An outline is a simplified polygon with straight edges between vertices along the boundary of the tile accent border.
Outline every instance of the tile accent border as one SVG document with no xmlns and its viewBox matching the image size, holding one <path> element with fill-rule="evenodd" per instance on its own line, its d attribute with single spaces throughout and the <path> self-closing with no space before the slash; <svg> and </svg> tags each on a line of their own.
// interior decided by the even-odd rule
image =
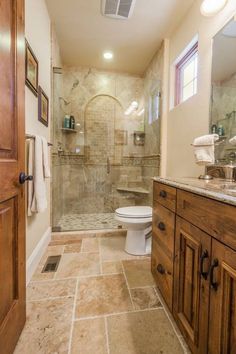
<svg viewBox="0 0 236 354">
<path fill-rule="evenodd" d="M 74 165 L 83 165 L 106 166 L 106 162 L 105 164 L 98 160 L 99 161 L 87 161 L 86 156 L 84 155 L 79 155 L 74 153 L 64 152 L 60 154 L 59 155 L 54 153 L 52 155 L 52 162 L 53 166 Z M 110 166 L 128 166 L 141 167 L 145 166 L 152 167 L 159 167 L 160 165 L 160 154 L 155 155 L 132 156 L 123 156 L 120 163 L 116 163 L 112 162 Z"/>
<path fill-rule="evenodd" d="M 30 256 L 27 260 L 26 265 L 26 286 L 28 285 L 40 261 L 40 260 L 45 252 L 51 240 L 51 227 L 49 227 L 45 232 L 35 248 Z"/>
</svg>

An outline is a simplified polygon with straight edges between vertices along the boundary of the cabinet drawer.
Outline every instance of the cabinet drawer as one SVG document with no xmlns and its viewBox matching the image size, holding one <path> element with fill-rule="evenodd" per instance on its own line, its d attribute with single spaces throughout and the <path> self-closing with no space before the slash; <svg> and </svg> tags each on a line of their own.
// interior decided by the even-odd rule
<svg viewBox="0 0 236 354">
<path fill-rule="evenodd" d="M 177 214 L 190 222 L 217 239 L 231 247 L 236 249 L 236 207 L 225 204 L 211 199 L 187 192 L 186 191 L 178 190 L 177 195 Z"/>
<path fill-rule="evenodd" d="M 163 251 L 155 240 L 153 238 L 152 243 L 152 259 L 151 261 L 152 273 L 154 277 L 158 287 L 165 301 L 170 309 L 171 311 L 172 309 L 172 298 L 173 288 L 172 290 L 173 282 L 173 263 Z"/>
<path fill-rule="evenodd" d="M 158 182 L 154 182 L 153 193 L 153 197 L 155 201 L 157 201 L 164 206 L 174 212 L 175 212 L 176 208 L 176 188 L 174 188 Z"/>
<path fill-rule="evenodd" d="M 153 237 L 157 242 L 158 244 L 166 254 L 171 260 L 173 259 L 174 247 L 174 243 L 175 221 L 175 214 L 168 209 L 159 204 L 158 202 L 154 201 L 153 212 Z"/>
</svg>

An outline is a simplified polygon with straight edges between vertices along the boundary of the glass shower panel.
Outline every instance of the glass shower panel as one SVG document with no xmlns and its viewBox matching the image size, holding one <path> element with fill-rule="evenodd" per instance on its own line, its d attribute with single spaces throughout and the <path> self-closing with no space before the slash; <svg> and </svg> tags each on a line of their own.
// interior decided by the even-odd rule
<svg viewBox="0 0 236 354">
<path fill-rule="evenodd" d="M 54 92 L 53 103 L 53 121 L 52 128 L 54 148 L 52 162 L 53 167 L 52 190 L 52 218 L 54 231 L 92 230 L 120 228 L 119 224 L 114 217 L 114 212 L 118 207 L 136 205 L 150 205 L 150 188 L 151 180 L 146 177 L 146 172 L 151 166 L 152 161 L 150 155 L 145 161 L 144 150 L 144 115 L 137 115 L 138 111 L 128 116 L 124 114 L 128 105 L 135 100 L 141 102 L 143 93 L 143 83 L 142 79 L 97 72 L 90 72 L 63 70 L 54 68 L 53 83 Z M 65 115 L 75 117 L 75 131 L 63 128 Z M 141 137 L 141 141 L 136 141 L 137 137 Z M 127 85 L 130 91 L 125 91 Z"/>
</svg>

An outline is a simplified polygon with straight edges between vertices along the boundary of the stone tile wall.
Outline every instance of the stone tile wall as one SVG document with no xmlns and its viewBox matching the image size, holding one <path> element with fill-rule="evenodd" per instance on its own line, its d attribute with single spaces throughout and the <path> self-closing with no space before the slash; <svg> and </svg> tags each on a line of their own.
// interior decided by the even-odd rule
<svg viewBox="0 0 236 354">
<path fill-rule="evenodd" d="M 52 162 L 53 166 L 52 196 L 53 202 L 53 227 L 57 226 L 62 215 L 74 213 L 102 213 L 113 212 L 117 207 L 132 205 L 152 205 L 152 185 L 151 178 L 159 174 L 160 155 L 159 122 L 155 122 L 150 127 L 147 121 L 148 114 L 137 115 L 138 111 L 145 106 L 147 111 L 148 91 L 152 88 L 156 80 L 160 80 L 162 67 L 162 51 L 153 60 L 145 78 L 136 77 L 124 74 L 104 72 L 95 69 L 81 68 L 63 68 L 61 72 L 54 73 L 54 118 L 53 141 L 54 145 Z M 61 130 L 65 113 L 75 117 L 77 133 L 66 133 Z M 142 187 L 150 191 L 149 195 L 117 191 L 118 186 L 137 187 Z M 134 145 L 134 131 L 145 131 L 146 135 L 144 145 Z M 139 103 L 139 110 L 128 116 L 123 114 L 133 100 Z M 59 154 L 57 150 L 59 145 L 62 150 Z M 76 149 L 80 149 L 80 153 L 75 153 Z"/>
</svg>

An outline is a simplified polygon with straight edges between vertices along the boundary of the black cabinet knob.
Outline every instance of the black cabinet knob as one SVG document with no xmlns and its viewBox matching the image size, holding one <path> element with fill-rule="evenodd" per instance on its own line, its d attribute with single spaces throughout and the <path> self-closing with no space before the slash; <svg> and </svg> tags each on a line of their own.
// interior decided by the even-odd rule
<svg viewBox="0 0 236 354">
<path fill-rule="evenodd" d="M 167 196 L 167 192 L 165 190 L 161 190 L 159 194 L 161 196 L 159 197 L 166 198 Z"/>
<path fill-rule="evenodd" d="M 33 180 L 33 176 L 31 175 L 27 175 L 23 172 L 21 172 L 19 176 L 19 183 L 22 184 L 23 184 L 27 181 L 31 181 Z"/>
<path fill-rule="evenodd" d="M 159 222 L 158 225 L 159 230 L 164 231 L 165 231 L 166 227 L 164 223 L 163 222 Z"/>
</svg>

